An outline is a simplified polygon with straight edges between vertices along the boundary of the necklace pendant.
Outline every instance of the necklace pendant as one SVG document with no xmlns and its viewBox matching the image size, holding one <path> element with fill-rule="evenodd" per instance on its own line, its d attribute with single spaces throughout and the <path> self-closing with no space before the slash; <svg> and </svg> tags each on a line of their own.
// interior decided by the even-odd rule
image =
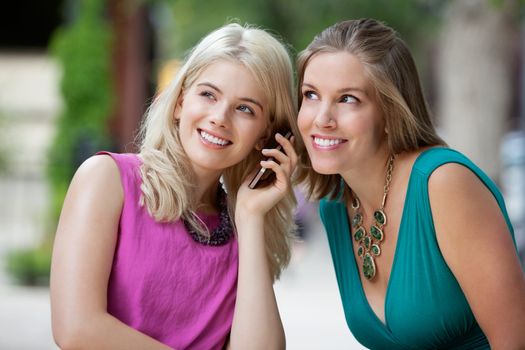
<svg viewBox="0 0 525 350">
<path fill-rule="evenodd" d="M 386 225 L 387 219 L 385 212 L 381 209 L 379 209 L 374 212 L 374 218 L 378 226 L 382 227 L 382 226 Z"/>
<path fill-rule="evenodd" d="M 357 242 L 361 242 L 361 241 L 366 234 L 366 231 L 364 227 L 362 226 L 360 226 L 355 230 L 354 235 L 354 240 Z"/>
<path fill-rule="evenodd" d="M 352 227 L 355 228 L 361 225 L 363 221 L 363 217 L 358 211 L 354 216 L 352 220 Z"/>
<path fill-rule="evenodd" d="M 373 238 L 377 241 L 379 242 L 383 241 L 384 237 L 384 234 L 381 228 L 376 225 L 372 225 L 370 229 L 370 233 Z"/>
<path fill-rule="evenodd" d="M 362 264 L 363 269 L 363 273 L 364 277 L 368 280 L 372 280 L 375 277 L 376 273 L 376 269 L 375 262 L 373 257 L 370 253 L 366 252 L 363 258 L 363 266 Z"/>
<path fill-rule="evenodd" d="M 363 258 L 364 250 L 363 246 L 359 245 L 361 246 L 358 246 L 358 248 L 357 253 L 360 258 Z"/>
<path fill-rule="evenodd" d="M 362 271 L 364 276 L 367 280 L 371 280 L 375 277 L 377 269 L 375 262 L 375 257 L 381 256 L 381 244 L 385 237 L 383 228 L 387 223 L 387 217 L 384 208 L 392 177 L 394 159 L 394 155 L 391 155 L 388 161 L 382 203 L 380 208 L 374 211 L 372 223 L 368 232 L 363 226 L 364 216 L 360 210 L 360 202 L 353 192 L 351 204 L 354 214 L 350 223 L 350 233 L 352 237 L 352 229 L 354 230 L 353 239 L 358 243 L 357 248 L 357 255 L 362 261 Z"/>
<path fill-rule="evenodd" d="M 375 256 L 379 256 L 381 254 L 381 250 L 379 244 L 373 244 L 370 249 L 371 253 Z"/>
</svg>

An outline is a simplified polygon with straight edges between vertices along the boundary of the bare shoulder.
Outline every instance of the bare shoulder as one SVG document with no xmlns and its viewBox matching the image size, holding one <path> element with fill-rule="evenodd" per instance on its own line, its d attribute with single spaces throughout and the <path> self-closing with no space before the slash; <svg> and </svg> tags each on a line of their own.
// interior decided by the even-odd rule
<svg viewBox="0 0 525 350">
<path fill-rule="evenodd" d="M 75 177 L 85 177 L 102 176 L 112 178 L 120 179 L 120 173 L 118 167 L 116 163 L 111 156 L 103 154 L 92 156 L 84 161 L 76 171 Z"/>
<path fill-rule="evenodd" d="M 95 155 L 83 162 L 74 175 L 70 185 L 64 202 L 62 215 L 73 216 L 91 217 L 98 214 L 103 215 L 112 214 L 115 216 L 120 213 L 123 203 L 124 193 L 118 167 L 114 160 L 108 155 Z"/>
<path fill-rule="evenodd" d="M 472 170 L 462 164 L 454 163 L 447 163 L 437 168 L 430 176 L 428 183 L 429 198 L 433 207 L 442 205 L 452 210 L 457 206 L 477 204 L 486 204 L 493 209 L 498 209 L 496 200 L 490 190 Z"/>
<path fill-rule="evenodd" d="M 85 190 L 91 190 L 100 189 L 107 195 L 118 194 L 122 195 L 123 191 L 121 182 L 119 169 L 115 161 L 108 155 L 95 155 L 83 162 L 76 172 L 72 181 L 71 186 L 79 186 Z"/>
<path fill-rule="evenodd" d="M 509 229 L 503 213 L 491 191 L 472 170 L 460 164 L 448 163 L 437 168 L 429 178 L 428 189 L 431 210 L 437 242 L 444 259 L 460 285 L 478 322 L 493 348 L 524 348 L 523 330 L 525 325 L 525 282 Z"/>
<path fill-rule="evenodd" d="M 478 184 L 482 187 L 485 187 L 474 172 L 464 165 L 456 163 L 447 163 L 434 170 L 429 179 L 429 190 L 446 190 L 451 186 L 459 188 L 462 188 L 466 185 L 473 185 Z"/>
<path fill-rule="evenodd" d="M 493 193 L 472 170 L 465 166 L 455 163 L 447 163 L 437 168 L 431 175 L 428 182 L 428 192 L 433 220 L 436 231 L 436 236 L 443 252 L 446 256 L 448 252 L 448 241 L 452 247 L 457 247 L 459 240 L 464 241 L 468 245 L 472 245 L 473 240 L 479 243 L 485 238 L 489 242 L 494 239 L 503 240 L 509 243 L 509 249 L 512 249 L 512 243 L 504 215 Z"/>
</svg>

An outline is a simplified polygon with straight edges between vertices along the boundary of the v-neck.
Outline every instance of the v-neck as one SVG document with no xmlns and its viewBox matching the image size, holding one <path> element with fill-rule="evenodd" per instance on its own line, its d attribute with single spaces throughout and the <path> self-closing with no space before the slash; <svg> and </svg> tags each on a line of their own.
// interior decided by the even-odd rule
<svg viewBox="0 0 525 350">
<path fill-rule="evenodd" d="M 372 316 L 382 328 L 384 328 L 392 337 L 392 333 L 388 324 L 387 309 L 387 304 L 391 288 L 392 276 L 393 278 L 397 264 L 400 239 L 404 236 L 402 234 L 406 219 L 407 203 L 409 198 L 408 196 L 412 181 L 415 167 L 422 155 L 437 147 L 431 147 L 421 152 L 416 158 L 411 167 L 409 179 L 405 193 L 402 213 L 397 235 L 397 239 L 394 251 L 391 268 L 384 299 L 383 302 L 383 309 L 385 320 L 383 323 L 370 304 L 364 289 L 359 271 L 358 261 L 354 252 L 352 230 L 347 208 L 346 204 L 342 203 L 341 208 L 346 218 L 346 236 L 350 244 L 350 251 L 353 257 L 355 277 L 359 283 L 359 290 L 364 303 Z"/>
</svg>

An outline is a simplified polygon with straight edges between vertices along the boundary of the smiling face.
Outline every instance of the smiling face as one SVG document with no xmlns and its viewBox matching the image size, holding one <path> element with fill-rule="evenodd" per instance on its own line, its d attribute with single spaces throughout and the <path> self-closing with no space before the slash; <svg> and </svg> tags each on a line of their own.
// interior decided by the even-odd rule
<svg viewBox="0 0 525 350">
<path fill-rule="evenodd" d="M 373 88 L 366 75 L 364 67 L 356 56 L 346 52 L 318 53 L 310 59 L 305 70 L 301 88 L 302 100 L 298 118 L 298 125 L 313 167 L 315 171 L 321 174 L 344 174 L 347 170 L 355 169 L 379 153 L 385 152 L 386 146 L 385 122 Z"/>
<path fill-rule="evenodd" d="M 182 99 L 178 101 L 175 111 L 175 116 L 179 121 L 179 134 L 182 145 L 195 171 L 200 175 L 219 176 L 223 170 L 242 161 L 266 135 L 266 130 L 269 119 L 264 91 L 260 87 L 249 70 L 241 64 L 222 60 L 210 65 L 201 72 L 194 82 L 183 94 Z"/>
</svg>

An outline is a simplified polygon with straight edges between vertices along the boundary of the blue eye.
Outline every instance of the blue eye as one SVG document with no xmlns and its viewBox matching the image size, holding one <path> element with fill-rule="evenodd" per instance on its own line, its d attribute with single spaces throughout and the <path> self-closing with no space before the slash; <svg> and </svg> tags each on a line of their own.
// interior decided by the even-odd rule
<svg viewBox="0 0 525 350">
<path fill-rule="evenodd" d="M 237 107 L 238 110 L 242 112 L 252 114 L 253 116 L 254 112 L 251 108 L 246 105 L 241 105 Z"/>
<path fill-rule="evenodd" d="M 340 98 L 340 102 L 345 103 L 356 103 L 360 101 L 355 97 L 351 95 L 345 95 Z"/>
<path fill-rule="evenodd" d="M 200 91 L 199 95 L 205 97 L 205 98 L 215 100 L 215 96 L 209 91 L 205 90 L 201 92 Z"/>
<path fill-rule="evenodd" d="M 309 90 L 304 92 L 303 93 L 304 98 L 305 98 L 309 100 L 317 100 L 319 99 L 315 92 Z"/>
</svg>

